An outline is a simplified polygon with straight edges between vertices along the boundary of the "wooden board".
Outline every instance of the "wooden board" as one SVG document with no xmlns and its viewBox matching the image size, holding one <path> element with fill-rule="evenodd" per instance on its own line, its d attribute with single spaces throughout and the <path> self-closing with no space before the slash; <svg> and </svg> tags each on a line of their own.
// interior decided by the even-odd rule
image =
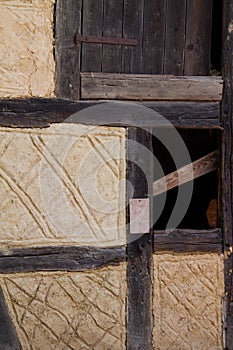
<svg viewBox="0 0 233 350">
<path fill-rule="evenodd" d="M 142 51 L 143 27 L 143 16 L 144 0 L 124 0 L 123 27 L 123 38 L 136 39 L 140 42 L 136 47 L 124 46 L 122 48 L 122 73 L 141 73 Z"/>
<path fill-rule="evenodd" d="M 184 75 L 184 59 L 185 37 L 186 13 L 186 6 L 187 0 L 181 0 L 177 1 L 171 0 L 167 0 L 167 2 L 163 1 L 159 1 L 162 3 L 167 3 L 166 24 L 166 38 L 164 46 L 164 66 L 163 73 L 165 74 Z"/>
<path fill-rule="evenodd" d="M 104 0 L 104 8 L 103 31 L 103 37 L 115 37 L 122 38 L 123 14 L 123 0 Z M 122 69 L 122 45 L 103 45 L 102 68 L 102 72 L 121 73 Z"/>
<path fill-rule="evenodd" d="M 212 253 L 210 252 L 222 253 L 223 249 L 223 244 L 222 233 L 220 229 L 208 230 L 204 231 L 190 230 L 183 230 L 177 229 L 169 233 L 157 231 L 154 232 L 154 253 L 170 252 L 181 253 L 206 252 Z"/>
<path fill-rule="evenodd" d="M 233 273 L 232 275 L 233 267 L 233 195 L 233 160 L 232 156 L 233 152 L 233 110 L 232 106 L 233 86 L 233 33 L 232 29 L 233 17 L 233 2 L 229 0 L 223 1 L 224 17 L 224 23 L 223 44 L 224 48 L 223 55 L 223 77 L 225 85 L 222 106 L 222 123 L 224 127 L 222 137 L 222 194 L 222 220 L 224 233 L 225 281 L 224 316 L 224 322 L 223 326 L 224 334 L 224 348 L 231 350 L 233 349 Z"/>
<path fill-rule="evenodd" d="M 81 99 L 111 99 L 134 100 L 148 100 L 199 101 L 220 101 L 222 96 L 222 79 L 218 77 L 183 77 L 165 76 L 118 74 L 88 73 L 81 73 Z"/>
<path fill-rule="evenodd" d="M 82 271 L 99 268 L 111 265 L 116 265 L 125 260 L 125 247 L 100 248 L 94 247 L 55 247 L 33 248 L 28 248 L 14 249 L 10 251 L 5 255 L 0 251 L 0 273 L 4 274 L 8 273 L 33 272 L 38 271 Z"/>
<path fill-rule="evenodd" d="M 127 349 L 140 350 L 152 350 L 152 329 L 153 325 L 152 316 L 152 278 L 153 274 L 152 267 L 152 260 L 153 250 L 152 243 L 153 233 L 151 229 L 151 232 L 142 236 L 140 235 L 128 235 L 129 243 L 127 247 L 127 282 L 128 286 L 127 301 Z M 147 155 L 143 160 L 139 158 L 140 152 L 140 144 L 152 150 L 152 142 L 151 135 L 144 130 L 132 127 L 128 129 L 128 147 L 127 149 L 128 155 L 127 174 L 128 185 L 131 184 L 127 189 L 128 201 L 132 198 L 150 198 L 151 203 L 152 189 L 147 181 L 152 175 L 152 163 L 150 158 L 151 151 Z M 144 163 L 144 172 L 143 174 L 137 161 Z M 134 193 L 132 195 L 132 185 L 134 189 Z M 151 212 L 152 215 L 152 207 Z"/>
<path fill-rule="evenodd" d="M 184 72 L 185 75 L 208 75 L 210 72 L 210 63 L 211 41 L 212 15 L 212 0 L 187 0 L 187 4 L 186 35 L 186 39 L 184 61 L 185 61 Z"/>
<path fill-rule="evenodd" d="M 81 14 L 82 0 L 72 0 L 66 1 L 62 0 L 58 0 L 56 4 L 55 31 L 55 48 L 56 70 L 56 89 L 55 93 L 58 98 L 66 98 L 72 100 L 78 100 L 80 96 L 80 46 L 75 44 L 75 35 L 81 32 Z"/>
<path fill-rule="evenodd" d="M 144 21 L 143 38 L 142 61 L 142 68 L 141 73 L 146 74 L 163 74 L 164 46 L 165 37 L 166 11 L 166 1 L 156 0 L 145 0 L 144 5 Z"/>
<path fill-rule="evenodd" d="M 82 21 L 82 34 L 87 35 L 102 36 L 103 30 L 103 0 L 83 0 Z M 97 72 L 101 71 L 102 63 L 102 44 L 86 43 L 82 43 L 82 53 L 81 70 L 89 72 Z"/>
<path fill-rule="evenodd" d="M 124 113 L 108 113 L 104 115 L 100 113 L 95 113 L 95 106 L 109 102 L 86 101 L 74 102 L 56 99 L 8 99 L 4 100 L 0 100 L 0 125 L 7 127 L 25 127 L 30 128 L 43 127 L 47 127 L 53 123 L 60 123 L 65 122 L 68 117 L 70 122 L 71 116 L 75 114 L 75 122 L 88 125 L 104 125 L 150 127 L 159 127 L 161 123 L 157 117 L 157 113 L 169 121 L 172 125 L 178 127 L 218 128 L 222 127 L 219 121 L 220 111 L 220 105 L 216 102 L 207 103 L 185 102 L 146 102 L 142 103 L 138 102 L 134 104 L 135 109 L 138 109 L 138 113 L 133 115 L 132 110 L 128 108 L 127 101 L 125 104 Z M 140 112 L 141 108 L 145 108 L 145 113 Z M 88 110 L 89 106 L 93 109 Z M 114 106 L 110 105 L 114 110 Z"/>
<path fill-rule="evenodd" d="M 176 171 L 169 174 L 160 179 L 156 180 L 153 184 L 153 196 L 158 195 L 171 189 L 186 183 L 215 170 L 219 167 L 220 163 L 220 155 L 218 151 L 215 151 L 191 163 L 180 168 Z"/>
</svg>

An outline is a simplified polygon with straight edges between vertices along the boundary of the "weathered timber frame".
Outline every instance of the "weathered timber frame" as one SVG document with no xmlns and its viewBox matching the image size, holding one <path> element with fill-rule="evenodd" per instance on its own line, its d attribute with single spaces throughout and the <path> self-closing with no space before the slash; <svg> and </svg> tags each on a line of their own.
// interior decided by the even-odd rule
<svg viewBox="0 0 233 350">
<path fill-rule="evenodd" d="M 221 121 L 223 126 L 222 141 L 222 211 L 224 238 L 225 273 L 225 289 L 224 312 L 224 349 L 233 350 L 233 264 L 233 33 L 232 29 L 233 21 L 233 2 L 230 0 L 223 1 L 224 7 L 224 12 L 223 21 L 224 25 L 223 32 L 223 69 L 224 89 L 222 105 Z"/>
<path fill-rule="evenodd" d="M 152 265 L 153 249 L 153 228 L 151 228 L 149 233 L 144 235 L 132 234 L 128 231 L 127 262 L 127 283 L 128 287 L 127 300 L 127 349 L 134 350 L 149 350 L 153 348 L 152 343 L 152 337 L 153 321 L 152 309 L 153 269 Z M 130 159 L 127 168 L 127 179 L 134 189 L 134 193 L 133 198 L 138 198 L 143 199 L 147 197 L 152 204 L 152 191 L 153 169 L 151 156 L 152 152 L 152 135 L 149 131 L 135 127 L 130 127 L 128 130 L 128 159 Z M 143 145 L 150 151 L 147 159 L 139 159 L 140 152 L 136 145 Z M 143 179 L 139 168 L 138 160 L 144 169 L 144 174 Z M 151 206 L 150 211 L 150 224 L 152 224 L 152 219 L 153 209 Z M 128 202 L 132 198 L 128 189 Z M 136 141 L 133 146 L 130 141 Z"/>
</svg>

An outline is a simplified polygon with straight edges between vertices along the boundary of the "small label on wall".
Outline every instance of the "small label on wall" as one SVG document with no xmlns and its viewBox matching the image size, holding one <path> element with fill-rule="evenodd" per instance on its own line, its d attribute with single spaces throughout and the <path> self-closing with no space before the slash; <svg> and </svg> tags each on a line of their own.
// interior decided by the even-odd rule
<svg viewBox="0 0 233 350">
<path fill-rule="evenodd" d="M 139 199 L 130 199 L 130 234 L 142 234 L 149 233 L 150 231 L 150 217 L 149 202 L 149 198 L 143 199 L 137 198 Z"/>
</svg>

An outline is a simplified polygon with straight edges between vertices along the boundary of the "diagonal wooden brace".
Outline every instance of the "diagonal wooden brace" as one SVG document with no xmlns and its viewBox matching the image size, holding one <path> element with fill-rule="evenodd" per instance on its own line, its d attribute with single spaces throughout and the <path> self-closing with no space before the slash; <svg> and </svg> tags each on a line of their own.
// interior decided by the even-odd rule
<svg viewBox="0 0 233 350">
<path fill-rule="evenodd" d="M 187 165 L 186 165 L 175 171 L 154 182 L 153 185 L 153 196 L 156 196 L 171 189 L 186 183 L 215 170 L 219 167 L 219 162 L 220 156 L 219 151 L 214 151 L 207 155 Z"/>
</svg>

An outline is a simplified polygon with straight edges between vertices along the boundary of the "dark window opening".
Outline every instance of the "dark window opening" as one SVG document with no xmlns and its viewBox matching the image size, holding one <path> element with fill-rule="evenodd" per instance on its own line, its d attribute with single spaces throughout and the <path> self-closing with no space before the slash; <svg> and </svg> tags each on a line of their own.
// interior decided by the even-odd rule
<svg viewBox="0 0 233 350">
<path fill-rule="evenodd" d="M 195 179 L 193 183 L 193 190 L 190 204 L 186 213 L 181 221 L 176 228 L 185 229 L 192 229 L 205 230 L 219 226 L 219 205 L 218 170 L 214 170 L 214 171 Z M 217 131 L 204 129 L 194 129 L 190 130 L 180 129 L 179 133 L 183 140 L 189 152 L 192 162 L 199 159 L 216 150 L 219 149 L 219 134 Z M 174 208 L 177 199 L 178 187 L 177 187 L 154 197 L 154 217 L 156 221 L 154 225 L 155 230 L 173 229 L 175 227 L 167 227 L 170 218 Z M 165 146 L 156 138 L 154 138 L 153 143 L 154 153 L 156 158 L 162 167 L 164 174 L 165 175 L 169 174 L 176 170 L 177 170 L 174 161 Z M 154 171 L 154 182 L 161 176 L 156 171 L 156 165 Z M 158 218 L 158 213 L 156 211 L 162 206 L 163 209 Z M 189 183 L 179 186 L 185 189 L 185 186 L 189 186 Z M 169 132 L 162 128 L 161 133 L 167 133 Z M 165 194 L 166 196 L 165 202 L 164 202 Z M 186 165 L 184 160 L 184 165 Z"/>
<path fill-rule="evenodd" d="M 222 28 L 223 4 L 222 0 L 213 0 L 213 8 L 212 27 L 211 48 L 211 74 L 216 75 L 220 75 L 221 73 L 221 62 L 222 56 L 221 58 L 222 48 Z"/>
</svg>

